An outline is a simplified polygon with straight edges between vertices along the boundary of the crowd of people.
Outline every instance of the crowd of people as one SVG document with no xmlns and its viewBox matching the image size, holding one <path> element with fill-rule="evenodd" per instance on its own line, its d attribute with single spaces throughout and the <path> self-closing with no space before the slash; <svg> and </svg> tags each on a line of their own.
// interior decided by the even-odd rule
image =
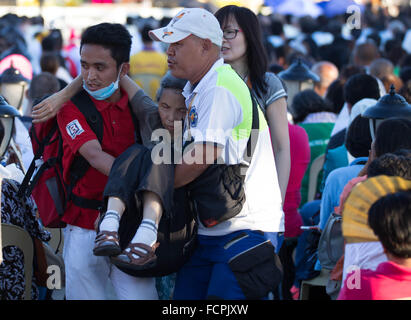
<svg viewBox="0 0 411 320">
<path fill-rule="evenodd" d="M 72 185 L 62 218 L 65 225 L 63 250 L 66 300 L 109 299 L 153 300 L 158 299 L 260 299 L 299 300 L 302 283 L 328 271 L 322 299 L 411 299 L 411 22 L 410 7 L 402 8 L 398 17 L 391 17 L 382 9 L 366 7 L 361 20 L 361 28 L 347 31 L 344 26 L 348 15 L 315 18 L 256 14 L 244 7 L 228 5 L 213 13 L 201 8 L 185 8 L 172 18 L 129 20 L 125 24 L 103 23 L 87 27 L 77 39 L 73 30 L 69 40 L 64 40 L 62 30 L 47 29 L 41 17 L 29 18 L 8 14 L 0 19 L 0 65 L 10 57 L 19 57 L 8 63 L 0 78 L 0 90 L 5 105 L 16 109 L 11 140 L 7 138 L 5 123 L 1 122 L 5 148 L 1 163 L 12 174 L 2 186 L 2 222 L 22 226 L 38 242 L 47 243 L 51 237 L 44 227 L 33 197 L 25 195 L 21 203 L 10 202 L 28 170 L 34 155 L 28 130 L 56 119 L 62 139 L 62 176 L 67 186 L 73 178 L 73 164 L 80 157 L 87 165 L 87 171 Z M 195 244 L 177 271 L 149 272 L 160 264 L 166 241 L 174 242 L 170 229 L 182 217 L 193 227 Z M 24 293 L 22 254 L 9 247 L 2 250 L 4 260 L 0 266 L 0 299 L 21 299 Z M 292 97 L 281 75 L 296 63 L 302 63 L 319 79 Z M 336 246 L 334 239 L 326 238 L 329 224 L 336 214 L 341 217 L 341 229 L 335 237 L 342 238 L 341 252 L 331 264 L 322 259 L 318 249 L 326 241 Z M 37 267 L 33 280 L 32 299 L 52 299 L 52 294 Z M 101 133 L 97 132 L 82 109 L 84 99 L 98 110 Z M 309 197 L 311 167 L 322 157 L 323 161 L 314 189 L 314 199 Z M 368 113 L 386 104 L 396 104 L 375 121 Z M 11 70 L 21 80 L 7 82 L 7 70 Z M 368 194 L 366 205 L 358 206 L 359 198 Z"/>
</svg>

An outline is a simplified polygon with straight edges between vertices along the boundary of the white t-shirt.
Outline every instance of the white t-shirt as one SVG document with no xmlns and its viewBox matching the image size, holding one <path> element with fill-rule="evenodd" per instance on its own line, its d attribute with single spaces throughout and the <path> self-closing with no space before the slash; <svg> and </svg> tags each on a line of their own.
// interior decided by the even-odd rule
<svg viewBox="0 0 411 320">
<path fill-rule="evenodd" d="M 374 242 L 353 243 L 349 243 L 345 245 L 344 263 L 343 270 L 343 283 L 347 275 L 354 270 L 365 269 L 376 270 L 379 264 L 388 260 L 385 254 L 382 246 L 380 242 L 372 241 Z"/>
<path fill-rule="evenodd" d="M 220 58 L 194 88 L 188 82 L 182 94 L 186 97 L 186 105 L 189 110 L 185 123 L 184 144 L 189 138 L 189 131 L 195 143 L 209 143 L 223 148 L 222 158 L 226 164 L 233 164 L 244 163 L 243 156 L 250 134 L 252 119 L 252 103 L 247 86 L 232 68 Z M 266 232 L 284 232 L 284 215 L 282 209 L 282 201 L 268 127 L 262 111 L 258 107 L 260 127 L 257 143 L 251 163 L 245 178 L 245 188 L 246 200 L 242 210 L 238 215 L 211 228 L 206 228 L 200 223 L 199 234 L 217 236 L 244 229 L 260 230 Z"/>
</svg>

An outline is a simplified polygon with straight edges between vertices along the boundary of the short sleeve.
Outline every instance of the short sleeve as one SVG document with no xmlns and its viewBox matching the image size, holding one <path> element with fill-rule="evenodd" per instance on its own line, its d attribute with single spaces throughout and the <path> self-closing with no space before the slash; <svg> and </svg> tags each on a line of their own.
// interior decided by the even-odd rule
<svg viewBox="0 0 411 320">
<path fill-rule="evenodd" d="M 57 119 L 60 131 L 63 139 L 67 144 L 71 150 L 73 154 L 77 153 L 80 147 L 85 143 L 92 140 L 97 140 L 97 136 L 95 134 L 88 125 L 86 120 L 84 116 L 81 112 L 75 105 L 68 101 L 62 108 L 57 115 Z"/>
<path fill-rule="evenodd" d="M 274 73 L 268 72 L 265 75 L 265 80 L 267 84 L 267 93 L 265 98 L 266 106 L 268 106 L 275 101 L 281 98 L 286 97 L 287 97 L 287 94 L 281 81 Z"/>
</svg>

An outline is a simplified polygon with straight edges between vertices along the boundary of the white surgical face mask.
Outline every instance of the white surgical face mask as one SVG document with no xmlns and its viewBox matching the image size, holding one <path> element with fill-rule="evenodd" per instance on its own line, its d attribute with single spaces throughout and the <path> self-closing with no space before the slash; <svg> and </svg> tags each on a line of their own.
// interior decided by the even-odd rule
<svg viewBox="0 0 411 320">
<path fill-rule="evenodd" d="M 84 78 L 83 81 L 83 89 L 95 99 L 98 100 L 105 100 L 112 96 L 113 93 L 118 89 L 119 85 L 119 78 L 122 68 L 122 64 L 120 67 L 119 73 L 115 82 L 113 82 L 108 86 L 95 91 L 92 91 L 87 88 Z"/>
</svg>

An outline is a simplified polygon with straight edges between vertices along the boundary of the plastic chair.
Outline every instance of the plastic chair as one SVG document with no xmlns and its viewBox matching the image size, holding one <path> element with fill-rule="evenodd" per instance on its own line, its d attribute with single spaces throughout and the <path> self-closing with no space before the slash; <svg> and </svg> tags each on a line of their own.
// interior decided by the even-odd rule
<svg viewBox="0 0 411 320">
<path fill-rule="evenodd" d="M 307 196 L 307 202 L 314 200 L 315 195 L 317 187 L 318 176 L 323 167 L 325 159 L 325 154 L 321 154 L 321 155 L 314 159 L 311 165 L 309 173 L 309 180 Z"/>
<path fill-rule="evenodd" d="M 62 253 L 64 244 L 63 228 L 45 228 L 45 230 L 51 233 L 51 239 L 48 243 L 55 253 Z"/>
<path fill-rule="evenodd" d="M 1 223 L 2 233 L 2 247 L 13 246 L 19 247 L 22 250 L 24 257 L 25 287 L 24 300 L 31 300 L 31 290 L 32 282 L 33 266 L 32 268 L 33 260 L 33 256 L 34 252 L 32 239 L 31 238 L 27 231 L 20 227 L 11 224 Z"/>
<path fill-rule="evenodd" d="M 316 286 L 320 286 L 325 288 L 329 280 L 331 270 L 329 270 L 322 268 L 320 275 L 312 279 L 308 280 L 303 280 L 301 284 L 300 291 L 300 300 L 309 300 L 310 292 L 311 287 Z"/>
</svg>

